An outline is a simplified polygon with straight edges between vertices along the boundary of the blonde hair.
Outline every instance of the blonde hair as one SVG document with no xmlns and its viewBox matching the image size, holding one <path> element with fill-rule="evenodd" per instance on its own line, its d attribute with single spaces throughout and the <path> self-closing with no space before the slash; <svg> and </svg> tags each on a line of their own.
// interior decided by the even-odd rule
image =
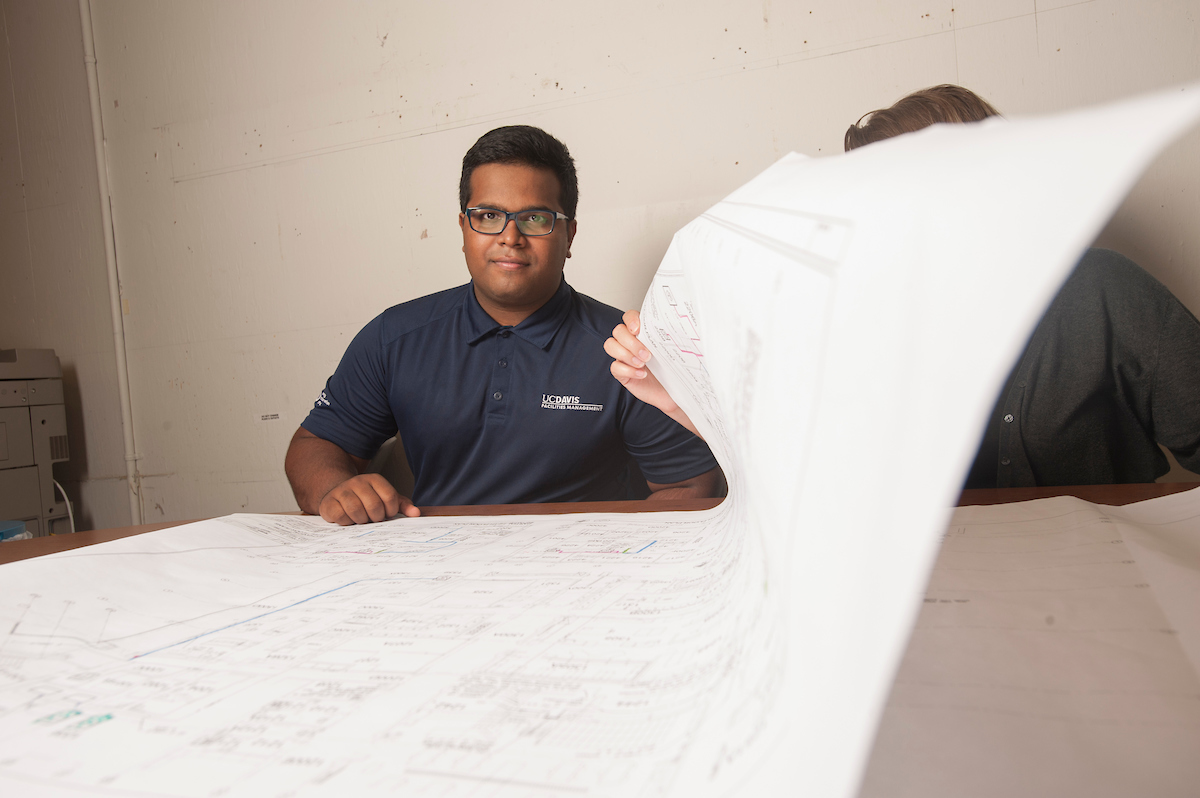
<svg viewBox="0 0 1200 798">
<path fill-rule="evenodd" d="M 942 84 L 911 93 L 888 108 L 869 112 L 848 128 L 844 138 L 844 147 L 846 151 L 894 136 L 916 131 L 936 123 L 960 123 L 975 122 L 1000 114 L 993 106 L 968 89 L 953 84 Z"/>
</svg>

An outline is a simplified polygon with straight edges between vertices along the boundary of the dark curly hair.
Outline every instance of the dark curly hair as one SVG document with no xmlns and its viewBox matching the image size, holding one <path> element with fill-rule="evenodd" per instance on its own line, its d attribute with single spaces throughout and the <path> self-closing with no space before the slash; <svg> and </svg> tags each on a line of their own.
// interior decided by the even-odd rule
<svg viewBox="0 0 1200 798">
<path fill-rule="evenodd" d="M 464 156 L 459 187 L 460 211 L 465 213 L 471 192 L 471 175 L 477 167 L 491 163 L 518 164 L 547 169 L 554 173 L 560 185 L 560 203 L 567 216 L 575 218 L 578 201 L 578 183 L 574 162 L 566 146 L 556 138 L 536 127 L 524 125 L 514 125 L 494 129 L 480 137 Z"/>
</svg>

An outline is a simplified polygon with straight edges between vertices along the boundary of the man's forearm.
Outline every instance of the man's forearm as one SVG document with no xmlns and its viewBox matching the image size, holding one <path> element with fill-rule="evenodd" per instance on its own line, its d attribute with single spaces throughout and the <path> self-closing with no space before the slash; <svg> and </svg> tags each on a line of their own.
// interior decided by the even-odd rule
<svg viewBox="0 0 1200 798">
<path fill-rule="evenodd" d="M 317 437 L 301 428 L 293 437 L 285 458 L 285 470 L 298 505 L 303 512 L 317 515 L 322 500 L 333 488 L 358 474 L 361 465 L 354 458 L 335 444 Z"/>
<path fill-rule="evenodd" d="M 654 501 L 680 499 L 705 498 L 710 498 L 710 493 L 695 486 L 688 486 L 679 486 L 661 489 L 653 492 L 647 497 L 647 500 Z"/>
<path fill-rule="evenodd" d="M 717 495 L 724 480 L 722 471 L 718 467 L 694 478 L 676 483 L 666 484 L 648 483 L 652 491 L 647 500 L 685 499 L 692 498 L 709 498 Z"/>
</svg>

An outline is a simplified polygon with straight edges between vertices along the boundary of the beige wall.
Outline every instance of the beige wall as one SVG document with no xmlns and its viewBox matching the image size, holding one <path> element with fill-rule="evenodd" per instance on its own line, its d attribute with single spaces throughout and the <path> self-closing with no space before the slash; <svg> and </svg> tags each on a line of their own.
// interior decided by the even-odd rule
<svg viewBox="0 0 1200 798">
<path fill-rule="evenodd" d="M 1200 78 L 1197 3 L 1135 0 L 958 0 L 940 5 L 912 0 L 815 0 L 809 4 L 712 0 L 552 4 L 544 18 L 493 3 L 93 0 L 118 259 L 122 277 L 134 418 L 147 521 L 295 507 L 280 467 L 287 441 L 357 329 L 386 306 L 466 281 L 456 222 L 456 184 L 461 155 L 476 137 L 497 124 L 541 125 L 568 143 L 581 171 L 580 229 L 566 276 L 579 289 L 617 306 L 637 306 L 673 230 L 789 150 L 820 156 L 840 152 L 843 130 L 853 119 L 918 87 L 952 81 L 974 88 L 1010 115 L 1056 111 Z M 82 139 L 87 119 L 74 2 L 3 2 L 11 30 L 15 8 L 51 43 L 34 47 L 9 38 L 15 111 L 3 111 L 5 281 L 32 299 L 4 301 L 37 320 L 2 322 L 5 337 L 32 330 L 21 345 L 61 346 L 77 365 L 88 455 L 86 478 L 120 474 L 121 441 L 113 377 L 98 362 L 109 346 L 97 211 L 84 200 L 96 184 Z M 1156 163 L 1102 239 L 1140 261 L 1195 310 L 1200 310 L 1200 133 L 1193 133 Z M 10 128 L 48 137 L 47 124 L 69 119 L 73 138 L 53 146 L 58 193 L 31 200 L 12 189 Z M 78 271 L 60 307 L 34 295 L 34 283 L 67 274 Z M 69 196 L 76 217 L 34 221 L 35 210 Z M 32 257 L 9 226 L 49 249 Z"/>
<path fill-rule="evenodd" d="M 86 73 L 84 65 L 78 0 L 0 0 L 3 34 L 0 38 L 0 348 L 54 348 L 63 364 L 71 461 L 54 469 L 74 503 L 80 528 L 120 526 L 130 522 L 100 209 Z"/>
</svg>

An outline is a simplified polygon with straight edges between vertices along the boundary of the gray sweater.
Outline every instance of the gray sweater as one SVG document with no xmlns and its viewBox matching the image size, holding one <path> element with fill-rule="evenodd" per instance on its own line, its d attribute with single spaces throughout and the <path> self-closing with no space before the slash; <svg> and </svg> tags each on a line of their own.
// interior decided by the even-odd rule
<svg viewBox="0 0 1200 798">
<path fill-rule="evenodd" d="M 1170 449 L 1185 468 L 1200 472 L 1200 321 L 1161 284 L 1122 254 L 1093 248 L 1086 253 L 1051 304 L 1009 378 L 994 409 L 965 488 L 1152 482 L 1170 469 L 1156 442 Z"/>
</svg>

